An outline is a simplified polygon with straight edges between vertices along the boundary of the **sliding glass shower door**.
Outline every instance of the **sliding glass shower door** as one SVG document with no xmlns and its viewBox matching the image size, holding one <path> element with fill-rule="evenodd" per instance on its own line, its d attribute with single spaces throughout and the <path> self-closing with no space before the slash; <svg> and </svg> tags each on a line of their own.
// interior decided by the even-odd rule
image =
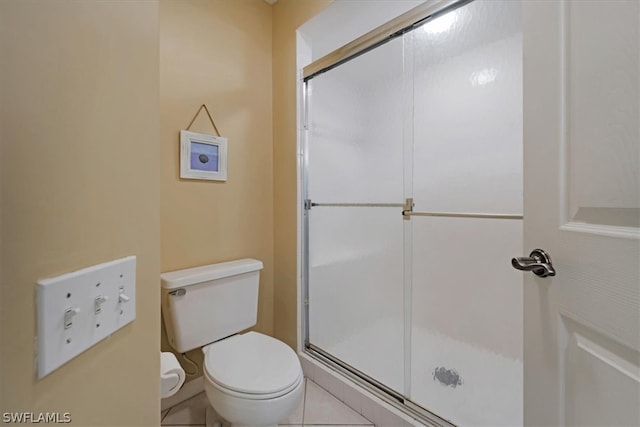
<svg viewBox="0 0 640 427">
<path fill-rule="evenodd" d="M 356 368 L 373 379 L 398 392 L 403 392 L 404 378 L 404 292 L 403 221 L 401 213 L 403 202 L 403 49 L 402 39 L 396 39 L 309 81 L 307 88 L 307 107 L 308 127 L 306 152 L 307 158 L 308 237 L 309 313 L 309 343 Z"/>
<path fill-rule="evenodd" d="M 414 173 L 414 210 L 435 215 L 412 217 L 413 242 L 411 344 L 411 400 L 460 425 L 513 426 L 522 424 L 522 274 L 510 266 L 511 255 L 522 250 L 522 74 L 521 3 L 516 1 L 474 1 L 415 29 L 411 34 L 414 39 Z"/>
<path fill-rule="evenodd" d="M 409 26 L 391 38 L 306 79 L 305 199 L 307 317 L 307 348 L 355 371 L 416 411 L 429 411 L 458 425 L 520 425 L 522 421 L 522 275 L 510 266 L 511 255 L 522 251 L 522 76 L 521 5 L 519 1 L 463 1 Z"/>
</svg>

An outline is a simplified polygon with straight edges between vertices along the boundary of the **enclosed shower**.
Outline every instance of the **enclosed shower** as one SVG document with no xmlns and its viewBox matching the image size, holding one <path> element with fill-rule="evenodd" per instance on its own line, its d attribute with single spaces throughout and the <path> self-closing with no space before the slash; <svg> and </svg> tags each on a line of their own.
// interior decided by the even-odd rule
<svg viewBox="0 0 640 427">
<path fill-rule="evenodd" d="M 418 13 L 403 15 L 387 27 L 403 25 L 401 30 L 381 36 L 387 28 L 380 28 L 363 38 L 310 64 L 304 70 L 304 135 L 301 142 L 303 157 L 303 275 L 305 351 L 359 377 L 361 381 L 415 411 L 431 414 L 458 425 L 522 425 L 522 275 L 509 265 L 512 254 L 522 252 L 522 66 L 521 5 L 519 1 L 474 1 L 427 2 Z"/>
</svg>

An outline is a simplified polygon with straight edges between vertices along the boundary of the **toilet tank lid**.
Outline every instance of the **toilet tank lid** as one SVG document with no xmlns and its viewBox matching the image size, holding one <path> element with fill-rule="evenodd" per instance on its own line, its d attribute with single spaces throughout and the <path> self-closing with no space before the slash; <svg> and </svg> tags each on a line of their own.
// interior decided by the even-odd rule
<svg viewBox="0 0 640 427">
<path fill-rule="evenodd" d="M 247 258 L 238 260 L 220 263 L 163 273 L 161 275 L 161 285 L 163 289 L 173 289 L 218 279 L 261 270 L 264 264 L 259 260 Z"/>
</svg>

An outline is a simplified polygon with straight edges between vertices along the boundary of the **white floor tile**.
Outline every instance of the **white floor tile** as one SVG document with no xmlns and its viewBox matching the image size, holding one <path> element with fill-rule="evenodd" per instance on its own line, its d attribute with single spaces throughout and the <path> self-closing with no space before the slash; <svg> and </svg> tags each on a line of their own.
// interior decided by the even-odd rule
<svg viewBox="0 0 640 427">
<path fill-rule="evenodd" d="M 362 400 L 363 396 L 357 389 L 350 386 L 345 385 L 344 390 L 344 398 L 343 400 L 346 405 L 350 407 L 355 411 L 362 414 Z"/>
<path fill-rule="evenodd" d="M 329 373 L 324 369 L 317 367 L 316 372 L 315 370 L 313 382 L 325 390 L 329 391 L 329 384 L 331 377 Z"/>
<path fill-rule="evenodd" d="M 305 426 L 322 427 L 338 427 L 373 426 L 373 424 L 313 382 L 307 379 L 305 383 L 305 391 L 299 406 L 289 418 L 279 425 L 286 427 L 301 427 Z M 205 413 L 209 404 L 205 394 L 201 393 L 161 413 L 162 427 L 191 426 L 206 426 Z"/>
<path fill-rule="evenodd" d="M 285 420 L 278 425 L 287 425 L 294 426 L 301 425 L 303 421 L 304 405 L 305 401 L 306 387 L 306 378 L 305 381 L 305 390 L 303 394 L 302 398 L 296 410 Z"/>
<path fill-rule="evenodd" d="M 303 421 L 305 425 L 313 424 L 316 425 L 371 425 L 371 422 L 341 402 L 329 393 L 321 388 L 313 382 L 308 380 L 307 383 L 305 400 L 304 417 Z"/>
<path fill-rule="evenodd" d="M 203 392 L 171 408 L 162 421 L 162 426 L 179 425 L 205 425 L 205 415 L 206 409 L 209 403 L 204 392 Z"/>
<path fill-rule="evenodd" d="M 311 362 L 305 358 L 301 357 L 300 356 L 300 360 L 303 371 L 305 377 L 309 379 L 314 380 L 314 375 L 315 365 Z"/>
<path fill-rule="evenodd" d="M 362 410 L 361 412 L 363 416 L 372 421 L 373 423 L 380 424 L 381 413 L 381 409 L 382 409 L 378 403 L 374 401 L 370 398 L 366 396 L 362 396 L 361 406 Z"/>
<path fill-rule="evenodd" d="M 342 402 L 344 401 L 344 383 L 334 375 L 330 374 L 328 383 L 328 387 L 324 389 L 326 390 L 335 397 Z"/>
<path fill-rule="evenodd" d="M 380 413 L 380 421 L 379 423 L 381 427 L 405 427 L 411 424 L 406 422 L 401 418 L 385 408 L 381 408 Z"/>
</svg>

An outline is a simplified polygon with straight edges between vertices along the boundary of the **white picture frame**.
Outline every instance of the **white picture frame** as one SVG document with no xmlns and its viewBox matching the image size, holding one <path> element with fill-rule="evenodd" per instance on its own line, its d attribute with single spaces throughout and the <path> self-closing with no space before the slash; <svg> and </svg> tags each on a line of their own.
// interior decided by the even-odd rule
<svg viewBox="0 0 640 427">
<path fill-rule="evenodd" d="M 187 179 L 222 181 L 227 181 L 227 139 L 223 137 L 204 134 L 193 132 L 186 130 L 181 130 L 180 135 L 180 178 Z"/>
</svg>

